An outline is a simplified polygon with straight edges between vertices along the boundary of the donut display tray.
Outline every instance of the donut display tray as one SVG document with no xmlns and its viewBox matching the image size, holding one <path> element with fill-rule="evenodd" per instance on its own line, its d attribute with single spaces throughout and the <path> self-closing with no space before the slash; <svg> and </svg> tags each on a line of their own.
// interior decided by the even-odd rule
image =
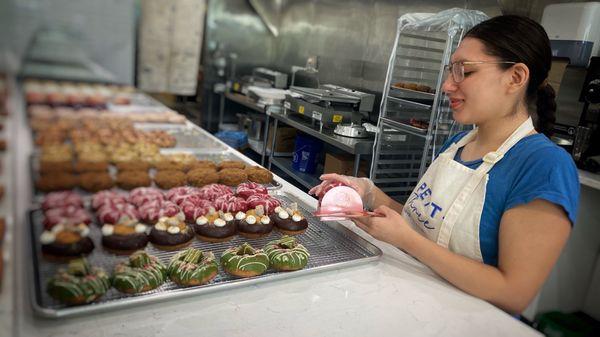
<svg viewBox="0 0 600 337">
<path fill-rule="evenodd" d="M 137 123 L 133 126 L 139 130 L 149 131 L 154 130 L 161 130 L 166 132 L 173 136 L 177 140 L 176 148 L 189 148 L 197 151 L 210 152 L 210 153 L 219 152 L 227 150 L 227 147 L 221 143 L 207 136 L 195 127 L 187 125 L 159 124 L 154 125 L 149 123 Z"/>
<path fill-rule="evenodd" d="M 322 271 L 333 270 L 370 262 L 378 259 L 382 253 L 380 249 L 338 223 L 323 223 L 311 215 L 312 211 L 303 205 L 298 205 L 309 222 L 309 226 L 306 232 L 297 236 L 298 241 L 306 247 L 311 255 L 305 269 L 292 272 L 278 272 L 271 270 L 260 276 L 243 279 L 233 277 L 227 274 L 219 266 L 219 275 L 206 285 L 190 287 L 180 287 L 169 281 L 155 290 L 135 295 L 122 294 L 112 287 L 98 302 L 77 306 L 66 306 L 52 299 L 46 292 L 46 283 L 57 271 L 59 267 L 66 267 L 66 263 L 49 262 L 42 257 L 39 238 L 43 229 L 43 212 L 39 209 L 29 211 L 29 225 L 32 253 L 32 259 L 30 275 L 32 294 L 31 298 L 34 311 L 40 316 L 55 318 L 82 315 L 128 307 L 141 306 L 148 303 L 175 299 L 259 283 L 296 277 L 306 277 L 310 274 Z M 207 243 L 194 238 L 191 246 L 206 251 L 212 251 L 218 260 L 225 249 L 247 242 L 256 248 L 261 248 L 268 242 L 279 238 L 283 235 L 274 229 L 268 237 L 257 239 L 247 239 L 236 235 L 231 241 L 222 243 Z M 116 264 L 126 260 L 127 256 L 117 256 L 104 251 L 101 244 L 101 233 L 98 225 L 90 224 L 90 235 L 96 247 L 88 257 L 91 264 L 102 267 L 110 273 Z M 144 249 L 150 254 L 156 256 L 167 265 L 169 260 L 176 252 L 159 251 L 150 244 Z M 278 191 L 273 195 L 287 205 L 296 199 L 285 193 Z"/>
</svg>

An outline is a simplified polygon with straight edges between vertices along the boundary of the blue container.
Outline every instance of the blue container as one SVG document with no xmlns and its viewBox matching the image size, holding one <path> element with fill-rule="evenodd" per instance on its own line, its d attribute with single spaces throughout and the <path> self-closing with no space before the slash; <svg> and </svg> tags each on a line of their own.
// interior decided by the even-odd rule
<svg viewBox="0 0 600 337">
<path fill-rule="evenodd" d="M 215 134 L 216 137 L 230 146 L 236 149 L 239 149 L 247 145 L 248 140 L 247 135 L 245 131 L 220 131 Z"/>
<path fill-rule="evenodd" d="M 295 140 L 295 147 L 292 162 L 292 166 L 295 170 L 311 174 L 315 172 L 317 166 L 318 158 L 323 146 L 323 143 L 317 139 L 306 135 L 298 134 Z"/>
</svg>

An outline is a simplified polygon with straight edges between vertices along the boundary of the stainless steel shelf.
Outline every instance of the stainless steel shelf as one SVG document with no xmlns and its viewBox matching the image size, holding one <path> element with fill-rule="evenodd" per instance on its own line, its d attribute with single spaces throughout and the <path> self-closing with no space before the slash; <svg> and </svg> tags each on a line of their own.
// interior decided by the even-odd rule
<svg viewBox="0 0 600 337">
<path fill-rule="evenodd" d="M 429 104 L 421 103 L 409 100 L 410 99 L 401 98 L 392 96 L 388 96 L 388 99 L 391 101 L 402 104 L 406 104 L 410 105 L 414 107 L 421 108 L 427 110 L 431 109 L 431 105 Z"/>
<path fill-rule="evenodd" d="M 296 170 L 292 167 L 292 157 L 271 157 L 271 163 L 293 178 L 305 187 L 309 189 L 317 185 L 321 182 L 318 178 L 322 173 L 322 166 L 320 171 L 318 166 L 316 174 L 311 174 L 300 172 Z"/>
<path fill-rule="evenodd" d="M 248 138 L 248 147 L 253 151 L 263 156 L 264 141 L 257 140 Z M 290 156 L 293 154 L 289 152 L 274 152 L 274 156 L 280 157 L 281 156 Z M 270 152 L 270 148 L 267 146 L 265 155 L 269 156 Z"/>
<path fill-rule="evenodd" d="M 261 105 L 260 105 L 255 101 L 251 99 L 247 96 L 240 94 L 227 91 L 226 91 L 224 95 L 229 100 L 242 105 L 251 109 L 258 112 L 263 112 L 263 114 L 265 110 L 265 106 Z"/>
</svg>

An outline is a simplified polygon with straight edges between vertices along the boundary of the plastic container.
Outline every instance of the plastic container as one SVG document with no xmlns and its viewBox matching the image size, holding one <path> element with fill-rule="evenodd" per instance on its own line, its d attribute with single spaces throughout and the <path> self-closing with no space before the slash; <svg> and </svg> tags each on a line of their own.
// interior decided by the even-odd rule
<svg viewBox="0 0 600 337">
<path fill-rule="evenodd" d="M 246 146 L 248 142 L 248 137 L 245 131 L 219 131 L 214 135 L 219 139 L 224 142 L 228 145 L 236 149 L 239 149 Z"/>
<path fill-rule="evenodd" d="M 298 171 L 311 174 L 315 172 L 318 161 L 318 157 L 323 147 L 323 143 L 317 139 L 306 135 L 298 134 L 295 141 L 295 148 L 293 153 L 292 168 Z"/>
<path fill-rule="evenodd" d="M 598 323 L 594 321 L 590 317 L 586 317 L 577 313 L 565 313 L 554 311 L 541 314 L 537 316 L 534 325 L 535 328 L 547 336 L 556 337 L 586 337 L 599 336 L 599 328 Z"/>
</svg>

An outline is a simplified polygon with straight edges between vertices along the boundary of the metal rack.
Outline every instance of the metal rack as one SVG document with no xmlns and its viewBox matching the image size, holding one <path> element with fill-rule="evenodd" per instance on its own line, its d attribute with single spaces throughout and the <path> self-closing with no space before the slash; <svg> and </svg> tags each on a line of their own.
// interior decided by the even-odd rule
<svg viewBox="0 0 600 337">
<path fill-rule="evenodd" d="M 448 99 L 441 90 L 444 79 L 444 67 L 449 61 L 451 55 L 468 29 L 487 18 L 482 12 L 469 10 L 451 9 L 440 13 L 427 15 L 415 14 L 406 14 L 399 18 L 395 40 L 389 62 L 378 122 L 378 131 L 373 148 L 373 157 L 370 176 L 377 186 L 392 197 L 403 202 L 410 193 L 431 162 L 434 155 L 442 144 L 452 135 L 464 128 L 453 121 Z"/>
</svg>

